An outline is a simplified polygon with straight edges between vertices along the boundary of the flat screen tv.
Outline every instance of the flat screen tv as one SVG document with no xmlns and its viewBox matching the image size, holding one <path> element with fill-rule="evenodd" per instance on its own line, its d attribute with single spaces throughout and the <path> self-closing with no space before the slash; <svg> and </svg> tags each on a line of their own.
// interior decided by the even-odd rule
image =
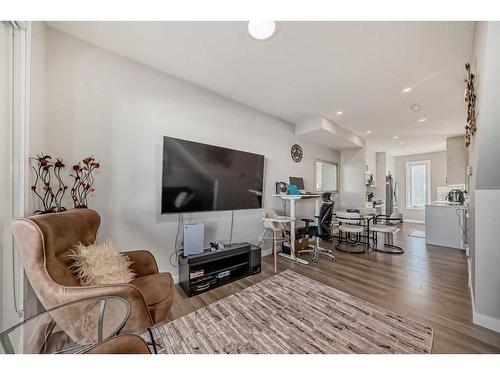
<svg viewBox="0 0 500 375">
<path fill-rule="evenodd" d="M 162 193 L 161 213 L 165 213 L 252 209 L 262 208 L 263 175 L 264 171 L 264 156 L 256 154 L 220 147 L 169 137 L 164 137 L 163 150 Z"/>
</svg>

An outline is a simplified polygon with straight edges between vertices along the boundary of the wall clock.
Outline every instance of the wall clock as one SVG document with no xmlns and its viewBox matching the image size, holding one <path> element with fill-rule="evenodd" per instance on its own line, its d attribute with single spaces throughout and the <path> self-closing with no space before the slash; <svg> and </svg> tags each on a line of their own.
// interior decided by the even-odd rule
<svg viewBox="0 0 500 375">
<path fill-rule="evenodd" d="M 294 144 L 291 149 L 291 156 L 293 160 L 293 161 L 297 162 L 297 163 L 301 161 L 303 156 L 303 151 L 300 145 L 296 144 Z"/>
</svg>

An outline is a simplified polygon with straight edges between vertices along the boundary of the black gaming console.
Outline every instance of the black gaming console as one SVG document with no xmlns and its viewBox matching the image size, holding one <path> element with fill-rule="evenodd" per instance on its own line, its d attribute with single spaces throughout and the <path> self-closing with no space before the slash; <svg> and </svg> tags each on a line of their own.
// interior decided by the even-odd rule
<svg viewBox="0 0 500 375">
<path fill-rule="evenodd" d="M 249 243 L 238 244 L 226 245 L 223 249 L 214 251 L 209 249 L 200 254 L 192 255 L 185 257 L 179 257 L 179 283 L 186 294 L 190 297 L 215 288 L 228 283 L 247 276 L 261 272 L 261 249 Z"/>
</svg>

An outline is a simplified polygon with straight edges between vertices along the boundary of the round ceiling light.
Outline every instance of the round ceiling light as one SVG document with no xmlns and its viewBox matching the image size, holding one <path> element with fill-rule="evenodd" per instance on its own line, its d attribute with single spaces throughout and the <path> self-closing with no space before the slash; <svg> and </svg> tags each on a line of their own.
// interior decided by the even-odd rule
<svg viewBox="0 0 500 375">
<path fill-rule="evenodd" d="M 419 104 L 413 104 L 410 108 L 415 112 L 419 112 L 422 108 L 423 107 Z"/>
<path fill-rule="evenodd" d="M 248 21 L 248 32 L 254 39 L 259 40 L 266 40 L 270 38 L 275 33 L 276 29 L 276 23 L 273 21 Z"/>
</svg>

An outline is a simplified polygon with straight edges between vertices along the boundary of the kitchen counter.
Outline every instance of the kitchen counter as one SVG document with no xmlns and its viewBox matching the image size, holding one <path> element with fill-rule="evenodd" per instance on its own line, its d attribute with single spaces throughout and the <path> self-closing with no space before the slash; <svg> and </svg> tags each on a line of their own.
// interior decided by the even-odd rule
<svg viewBox="0 0 500 375">
<path fill-rule="evenodd" d="M 427 244 L 461 249 L 465 249 L 465 241 L 466 237 L 464 233 L 466 230 L 466 213 L 467 209 L 465 205 L 455 204 L 451 204 L 444 202 L 434 202 L 434 203 L 426 205 L 425 212 L 426 240 Z"/>
<path fill-rule="evenodd" d="M 450 203 L 446 201 L 437 201 L 430 204 L 425 205 L 428 206 L 436 206 L 440 207 L 444 206 L 449 207 L 460 208 L 465 209 L 467 205 L 463 204 L 456 204 Z"/>
</svg>

